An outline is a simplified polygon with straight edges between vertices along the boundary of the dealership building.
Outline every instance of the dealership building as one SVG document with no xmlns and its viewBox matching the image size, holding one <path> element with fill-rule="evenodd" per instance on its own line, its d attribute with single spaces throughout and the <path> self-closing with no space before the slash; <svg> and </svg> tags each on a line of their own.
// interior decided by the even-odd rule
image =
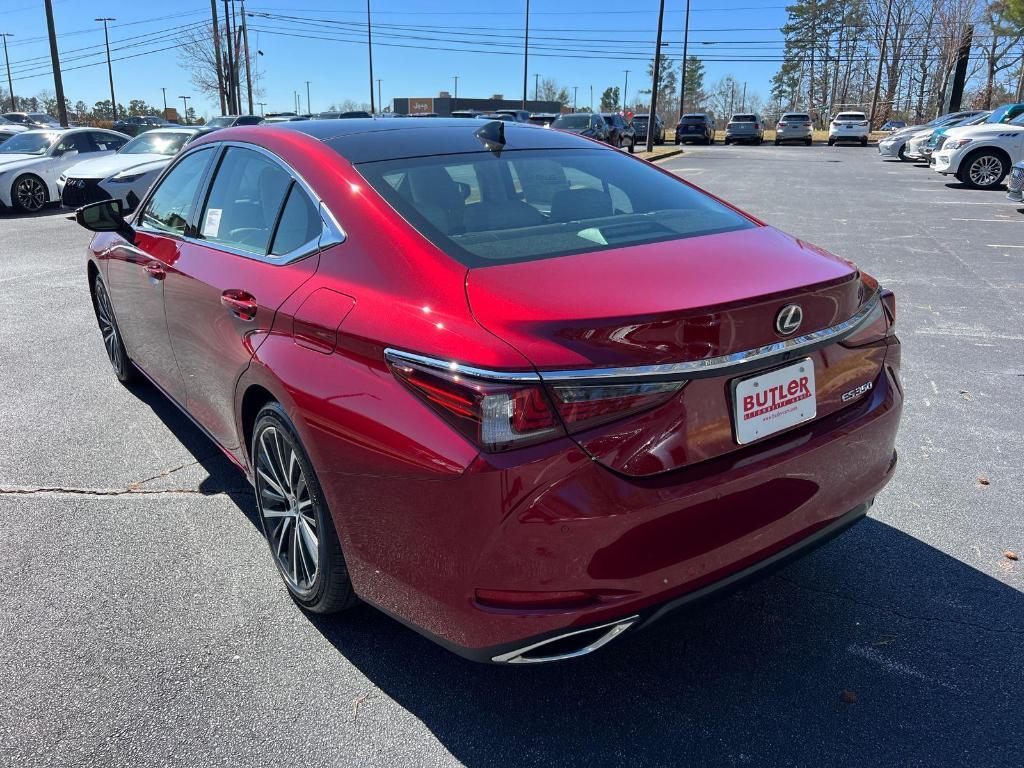
<svg viewBox="0 0 1024 768">
<path fill-rule="evenodd" d="M 491 98 L 485 99 L 454 97 L 444 91 L 438 97 L 410 97 L 393 99 L 393 112 L 397 114 L 412 115 L 433 113 L 442 116 L 447 116 L 457 110 L 471 110 L 479 112 L 492 112 L 499 109 L 522 109 L 522 99 Z M 562 111 L 562 104 L 557 101 L 547 101 L 527 100 L 525 109 L 537 113 L 558 113 Z"/>
</svg>

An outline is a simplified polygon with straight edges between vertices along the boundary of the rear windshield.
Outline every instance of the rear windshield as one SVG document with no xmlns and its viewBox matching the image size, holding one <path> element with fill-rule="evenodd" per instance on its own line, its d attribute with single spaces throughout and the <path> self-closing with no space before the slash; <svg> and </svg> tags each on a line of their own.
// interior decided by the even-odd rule
<svg viewBox="0 0 1024 768">
<path fill-rule="evenodd" d="M 682 120 L 704 121 L 707 117 L 703 114 L 688 114 L 683 116 Z"/>
<path fill-rule="evenodd" d="M 756 116 L 752 114 L 739 114 L 732 117 L 732 122 L 756 122 Z"/>
<path fill-rule="evenodd" d="M 787 121 L 803 121 L 810 122 L 810 117 L 808 114 L 796 113 L 784 114 L 782 120 Z"/>
<path fill-rule="evenodd" d="M 840 121 L 863 121 L 867 119 L 864 113 L 841 113 L 836 116 L 835 120 Z"/>
<path fill-rule="evenodd" d="M 560 117 L 553 121 L 552 127 L 557 128 L 586 128 L 590 126 L 591 118 L 590 114 L 577 114 L 573 115 L 565 115 Z"/>
<path fill-rule="evenodd" d="M 598 149 L 566 150 L 508 150 L 381 161 L 357 165 L 359 172 L 408 222 L 441 249 L 468 267 L 534 260 L 752 228 L 752 221 L 677 179 L 618 152 Z"/>
</svg>

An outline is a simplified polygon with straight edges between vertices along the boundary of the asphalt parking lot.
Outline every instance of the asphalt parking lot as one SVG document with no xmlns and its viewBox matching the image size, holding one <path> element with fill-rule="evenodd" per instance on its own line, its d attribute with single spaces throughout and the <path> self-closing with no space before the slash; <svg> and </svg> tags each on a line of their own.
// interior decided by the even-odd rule
<svg viewBox="0 0 1024 768">
<path fill-rule="evenodd" d="M 866 520 L 812 555 L 753 586 L 665 621 L 575 662 L 529 668 L 481 666 L 459 659 L 368 607 L 334 619 L 308 618 L 291 603 L 264 548 L 247 482 L 175 408 L 149 388 L 124 389 L 112 377 L 89 305 L 82 254 L 88 236 L 58 212 L 28 218 L 0 212 L 0 383 L 7 395 L 0 403 L 0 601 L 0 754 L 8 765 L 667 765 L 1007 765 L 1020 761 L 1024 672 L 1024 564 L 1004 557 L 1006 549 L 1024 553 L 1024 408 L 1024 213 L 1000 192 L 974 192 L 922 168 L 880 161 L 874 147 L 691 147 L 664 166 L 793 234 L 853 259 L 897 293 L 907 402 L 898 446 L 902 465 Z"/>
</svg>

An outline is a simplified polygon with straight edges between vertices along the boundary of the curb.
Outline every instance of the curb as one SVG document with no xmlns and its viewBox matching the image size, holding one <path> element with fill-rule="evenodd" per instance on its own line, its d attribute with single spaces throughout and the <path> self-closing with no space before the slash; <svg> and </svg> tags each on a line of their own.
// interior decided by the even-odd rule
<svg viewBox="0 0 1024 768">
<path fill-rule="evenodd" d="M 685 151 L 682 149 L 673 149 L 675 150 L 670 150 L 647 160 L 648 162 L 655 163 L 681 155 Z"/>
</svg>

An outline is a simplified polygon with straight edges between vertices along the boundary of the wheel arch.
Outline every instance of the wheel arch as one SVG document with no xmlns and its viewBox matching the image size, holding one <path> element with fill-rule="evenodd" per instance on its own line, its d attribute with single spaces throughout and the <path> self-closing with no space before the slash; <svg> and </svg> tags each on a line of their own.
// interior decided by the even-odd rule
<svg viewBox="0 0 1024 768">
<path fill-rule="evenodd" d="M 26 170 L 14 173 L 8 192 L 10 196 L 12 205 L 16 207 L 15 200 L 14 190 L 19 181 L 27 177 L 32 177 L 39 181 L 46 192 L 46 199 L 44 205 L 51 203 L 56 199 L 50 185 L 43 176 L 32 170 Z"/>
<path fill-rule="evenodd" d="M 250 448 L 257 415 L 264 406 L 272 402 L 280 402 L 279 398 L 275 396 L 272 392 L 259 383 L 251 383 L 244 389 L 239 405 L 239 413 L 240 433 L 242 440 L 242 449 L 251 468 L 252 458 L 250 454 Z"/>
<path fill-rule="evenodd" d="M 1007 172 L 1012 169 L 1014 163 L 1008 151 L 1000 145 L 992 143 L 988 143 L 970 149 L 964 156 L 960 164 L 961 167 L 972 160 L 977 154 L 988 151 L 999 156 L 1004 162 L 1007 168 Z"/>
</svg>

